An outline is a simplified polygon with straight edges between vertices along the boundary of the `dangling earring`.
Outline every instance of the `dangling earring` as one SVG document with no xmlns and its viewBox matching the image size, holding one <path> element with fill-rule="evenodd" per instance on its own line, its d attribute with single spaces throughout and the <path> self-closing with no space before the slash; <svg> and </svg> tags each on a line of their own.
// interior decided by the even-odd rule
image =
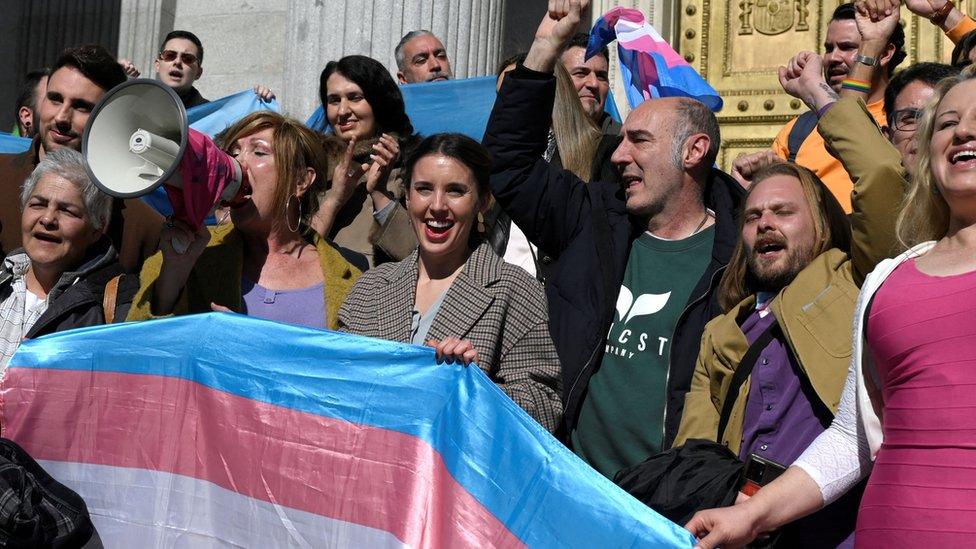
<svg viewBox="0 0 976 549">
<path fill-rule="evenodd" d="M 487 232 L 487 228 L 484 215 L 482 212 L 479 212 L 477 216 L 477 223 L 478 221 L 477 229 L 478 235 L 485 236 Z"/>
<path fill-rule="evenodd" d="M 286 204 L 286 210 L 285 215 L 286 219 L 286 223 L 290 231 L 294 232 L 298 232 L 301 226 L 302 208 L 301 201 L 296 196 L 292 195 Z M 292 227 L 290 221 L 289 211 L 291 200 L 291 198 L 296 198 L 298 205 L 298 219 L 296 227 Z"/>
</svg>

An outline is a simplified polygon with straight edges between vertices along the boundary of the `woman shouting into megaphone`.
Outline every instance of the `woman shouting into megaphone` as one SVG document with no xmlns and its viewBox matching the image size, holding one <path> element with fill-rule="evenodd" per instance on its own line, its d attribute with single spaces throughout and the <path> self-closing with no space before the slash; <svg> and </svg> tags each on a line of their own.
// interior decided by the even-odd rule
<svg viewBox="0 0 976 549">
<path fill-rule="evenodd" d="M 194 231 L 179 222 L 171 223 L 163 230 L 159 252 L 145 262 L 140 276 L 141 284 L 127 320 L 139 320 L 177 314 L 229 310 L 267 319 L 322 328 L 336 328 L 339 307 L 366 264 L 364 257 L 339 247 L 309 229 L 309 220 L 318 212 L 318 198 L 327 170 L 326 156 L 319 137 L 298 122 L 266 110 L 247 116 L 226 131 L 220 147 L 239 162 L 251 187 L 251 193 L 229 210 L 232 224 Z M 174 248 L 173 241 L 190 242 L 184 254 Z"/>
</svg>

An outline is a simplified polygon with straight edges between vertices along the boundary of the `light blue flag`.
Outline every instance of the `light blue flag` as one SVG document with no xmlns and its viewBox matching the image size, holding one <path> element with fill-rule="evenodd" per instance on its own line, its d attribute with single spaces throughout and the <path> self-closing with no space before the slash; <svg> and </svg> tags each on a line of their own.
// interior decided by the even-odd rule
<svg viewBox="0 0 976 549">
<path fill-rule="evenodd" d="M 28 150 L 32 141 L 31 139 L 17 136 L 4 132 L 0 132 L 0 154 L 19 154 Z"/>
<path fill-rule="evenodd" d="M 42 462 L 50 475 L 82 495 L 105 546 L 179 545 L 189 539 L 205 545 L 255 547 L 297 544 L 313 547 L 392 547 L 631 548 L 690 549 L 696 542 L 690 533 L 654 512 L 586 464 L 540 426 L 476 366 L 437 364 L 431 348 L 277 323 L 236 314 L 212 313 L 67 331 L 24 342 L 10 362 L 0 386 L 0 417 L 5 435 Z"/>
<path fill-rule="evenodd" d="M 400 87 L 404 100 L 407 113 L 416 133 L 422 136 L 427 136 L 438 133 L 451 132 L 462 133 L 480 142 L 483 137 L 490 112 L 495 100 L 495 77 L 483 77 L 427 83 L 409 84 Z M 308 127 L 317 131 L 326 131 L 330 129 L 321 105 L 311 116 L 306 123 Z"/>
<path fill-rule="evenodd" d="M 405 103 L 406 111 L 417 134 L 427 136 L 438 133 L 455 132 L 464 134 L 480 142 L 483 138 L 489 116 L 496 97 L 495 84 L 497 78 L 489 76 L 475 78 L 428 83 L 408 84 L 400 87 Z M 316 131 L 325 132 L 332 131 L 321 106 L 306 120 L 306 126 Z M 622 122 L 611 92 L 607 100 L 606 111 L 616 122 Z"/>
<path fill-rule="evenodd" d="M 220 133 L 248 114 L 262 110 L 280 112 L 278 101 L 274 99 L 269 102 L 264 101 L 251 90 L 245 90 L 186 110 L 190 127 L 213 138 Z M 172 207 L 162 186 L 160 186 L 151 193 L 143 197 L 144 201 L 164 216 L 172 215 Z M 211 216 L 204 221 L 207 225 L 215 224 L 216 220 Z"/>
<path fill-rule="evenodd" d="M 604 111 L 615 121 L 622 124 L 623 122 L 621 115 L 617 107 L 614 96 L 611 90 L 608 94 L 606 102 Z"/>
<path fill-rule="evenodd" d="M 190 127 L 208 135 L 212 138 L 248 114 L 262 110 L 269 110 L 275 112 L 280 112 L 280 107 L 276 99 L 269 101 L 264 101 L 251 90 L 245 90 L 186 110 Z"/>
</svg>

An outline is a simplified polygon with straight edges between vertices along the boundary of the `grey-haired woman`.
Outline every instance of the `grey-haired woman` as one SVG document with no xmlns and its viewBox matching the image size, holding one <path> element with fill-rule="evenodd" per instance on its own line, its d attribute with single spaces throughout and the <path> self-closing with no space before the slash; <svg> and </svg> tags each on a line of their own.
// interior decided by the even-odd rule
<svg viewBox="0 0 976 549">
<path fill-rule="evenodd" d="M 0 267 L 0 371 L 5 367 L 23 339 L 79 327 L 98 325 L 124 318 L 138 285 L 136 277 L 123 274 L 116 252 L 105 233 L 111 212 L 111 198 L 96 187 L 87 174 L 83 157 L 77 151 L 61 148 L 46 154 L 23 185 L 21 196 L 21 227 L 23 247 L 8 253 Z M 4 230 L 18 230 L 15 226 Z"/>
</svg>

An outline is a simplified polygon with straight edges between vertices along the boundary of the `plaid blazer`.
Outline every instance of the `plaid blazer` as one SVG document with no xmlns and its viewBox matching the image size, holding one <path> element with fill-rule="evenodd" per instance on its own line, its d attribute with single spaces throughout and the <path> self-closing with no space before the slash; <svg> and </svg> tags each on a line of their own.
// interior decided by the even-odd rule
<svg viewBox="0 0 976 549">
<path fill-rule="evenodd" d="M 541 284 L 517 267 L 507 264 L 485 242 L 475 250 L 449 289 L 429 330 L 428 339 L 440 339 L 451 336 L 469 340 L 477 350 L 480 368 L 519 405 L 548 430 L 554 431 L 562 416 L 560 363 L 548 330 L 547 302 Z M 418 274 L 417 255 L 415 250 L 408 258 L 396 263 L 387 263 L 366 272 L 357 281 L 339 312 L 339 328 L 357 334 L 401 342 L 411 342 L 411 323 Z"/>
</svg>

